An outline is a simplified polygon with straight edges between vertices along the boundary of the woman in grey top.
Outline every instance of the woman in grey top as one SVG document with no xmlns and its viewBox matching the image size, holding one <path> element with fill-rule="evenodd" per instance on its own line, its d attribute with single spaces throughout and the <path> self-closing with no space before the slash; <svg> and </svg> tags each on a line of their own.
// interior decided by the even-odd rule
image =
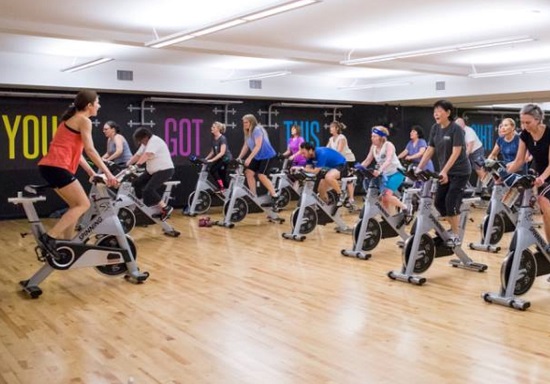
<svg viewBox="0 0 550 384">
<path fill-rule="evenodd" d="M 107 151 L 102 157 L 104 161 L 113 161 L 116 165 L 125 166 L 132 156 L 132 152 L 126 139 L 120 133 L 120 127 L 115 121 L 107 121 L 103 128 L 103 132 L 107 138 Z"/>
<path fill-rule="evenodd" d="M 452 120 L 453 105 L 448 100 L 439 100 L 434 105 L 433 115 L 436 122 L 431 129 L 427 147 L 417 168 L 422 169 L 435 153 L 438 159 L 440 181 L 436 194 L 434 204 L 441 216 L 447 219 L 451 226 L 451 238 L 455 245 L 460 245 L 460 239 L 458 235 L 459 229 L 460 206 L 462 201 L 463 193 L 471 173 L 471 168 L 469 160 L 466 154 L 465 139 L 463 129 Z"/>
</svg>

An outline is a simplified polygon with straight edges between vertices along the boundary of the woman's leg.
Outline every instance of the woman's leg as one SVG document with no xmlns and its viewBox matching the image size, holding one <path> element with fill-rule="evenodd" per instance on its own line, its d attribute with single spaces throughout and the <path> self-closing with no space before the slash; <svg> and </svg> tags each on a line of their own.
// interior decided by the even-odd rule
<svg viewBox="0 0 550 384">
<path fill-rule="evenodd" d="M 69 208 L 66 212 L 48 232 L 51 237 L 58 239 L 71 239 L 74 234 L 74 229 L 79 219 L 90 207 L 90 201 L 79 181 L 76 180 L 66 186 L 55 190 L 60 197 L 68 204 Z"/>
</svg>

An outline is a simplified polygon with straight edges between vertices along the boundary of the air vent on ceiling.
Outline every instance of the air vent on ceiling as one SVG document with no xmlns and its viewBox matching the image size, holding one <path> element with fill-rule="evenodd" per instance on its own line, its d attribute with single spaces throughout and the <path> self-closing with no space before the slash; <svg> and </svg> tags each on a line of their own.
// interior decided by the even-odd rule
<svg viewBox="0 0 550 384">
<path fill-rule="evenodd" d="M 262 89 L 262 81 L 260 80 L 249 80 L 249 88 L 252 89 Z"/>
<path fill-rule="evenodd" d="M 436 91 L 440 91 L 445 90 L 445 81 L 437 81 L 435 85 Z"/>
<path fill-rule="evenodd" d="M 133 71 L 127 70 L 117 70 L 117 80 L 124 81 L 133 81 Z"/>
</svg>

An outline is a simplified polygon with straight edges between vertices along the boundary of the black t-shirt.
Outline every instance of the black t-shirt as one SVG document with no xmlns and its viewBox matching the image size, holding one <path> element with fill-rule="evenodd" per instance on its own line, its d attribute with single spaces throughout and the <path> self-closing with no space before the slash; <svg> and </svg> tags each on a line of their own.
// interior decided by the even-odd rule
<svg viewBox="0 0 550 384">
<path fill-rule="evenodd" d="M 229 149 L 229 148 L 226 137 L 222 135 L 217 139 L 213 139 L 212 144 L 212 148 L 214 155 L 214 156 L 218 154 L 219 154 L 222 145 L 225 144 L 226 148 L 225 154 L 222 158 L 221 160 L 226 161 L 228 161 L 232 159 L 232 155 Z"/>
<path fill-rule="evenodd" d="M 524 130 L 520 133 L 520 138 L 525 144 L 529 152 L 533 157 L 534 163 L 532 168 L 536 170 L 540 175 L 548 167 L 549 163 L 550 137 L 550 129 L 545 126 L 545 130 L 542 136 L 538 141 L 534 141 L 530 133 Z M 545 180 L 550 182 L 550 177 Z"/>
<path fill-rule="evenodd" d="M 437 156 L 439 165 L 439 170 L 443 169 L 451 155 L 453 148 L 458 146 L 462 147 L 462 151 L 448 173 L 450 175 L 470 175 L 472 171 L 466 152 L 465 139 L 464 132 L 460 126 L 453 122 L 451 122 L 446 128 L 442 128 L 439 124 L 434 124 L 431 129 L 428 143 L 429 146 L 433 147 Z"/>
</svg>

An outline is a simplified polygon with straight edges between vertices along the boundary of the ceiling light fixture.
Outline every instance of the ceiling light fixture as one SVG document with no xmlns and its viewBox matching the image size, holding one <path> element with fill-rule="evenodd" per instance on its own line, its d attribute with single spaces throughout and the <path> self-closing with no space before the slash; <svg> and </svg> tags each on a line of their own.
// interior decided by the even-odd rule
<svg viewBox="0 0 550 384">
<path fill-rule="evenodd" d="M 89 68 L 95 66 L 114 60 L 113 58 L 101 58 L 97 59 L 80 64 L 61 69 L 62 72 L 74 72 Z"/>
<path fill-rule="evenodd" d="M 407 86 L 412 85 L 412 82 L 406 82 L 402 81 L 404 82 L 393 82 L 375 83 L 360 85 L 354 85 L 350 86 L 340 87 L 337 89 L 344 90 L 359 90 L 366 89 L 385 88 L 390 87 Z"/>
<path fill-rule="evenodd" d="M 438 54 L 468 50 L 478 49 L 503 45 L 516 44 L 534 41 L 535 39 L 529 36 L 517 36 L 506 38 L 482 41 L 455 45 L 428 49 L 423 50 L 409 51 L 398 53 L 374 56 L 355 59 L 351 59 L 340 61 L 340 64 L 347 65 L 355 65 L 364 64 L 387 61 Z"/>
<path fill-rule="evenodd" d="M 260 74 L 252 75 L 240 77 L 230 78 L 223 80 L 220 81 L 222 82 L 234 82 L 241 81 L 256 80 L 268 78 L 284 76 L 289 75 L 293 72 L 289 71 L 277 71 L 275 72 L 262 73 Z"/>
<path fill-rule="evenodd" d="M 167 46 L 172 45 L 201 36 L 222 30 L 270 16 L 312 4 L 321 2 L 323 0 L 292 0 L 280 5 L 267 8 L 258 11 L 210 25 L 208 26 L 194 31 L 177 33 L 145 43 L 145 46 L 153 48 L 161 48 Z"/>
<path fill-rule="evenodd" d="M 468 77 L 473 78 L 482 78 L 495 77 L 508 76 L 521 75 L 525 74 L 546 72 L 550 71 L 550 66 L 544 66 L 542 67 L 538 67 L 518 69 L 505 70 L 501 71 L 473 73 L 469 74 Z"/>
</svg>

